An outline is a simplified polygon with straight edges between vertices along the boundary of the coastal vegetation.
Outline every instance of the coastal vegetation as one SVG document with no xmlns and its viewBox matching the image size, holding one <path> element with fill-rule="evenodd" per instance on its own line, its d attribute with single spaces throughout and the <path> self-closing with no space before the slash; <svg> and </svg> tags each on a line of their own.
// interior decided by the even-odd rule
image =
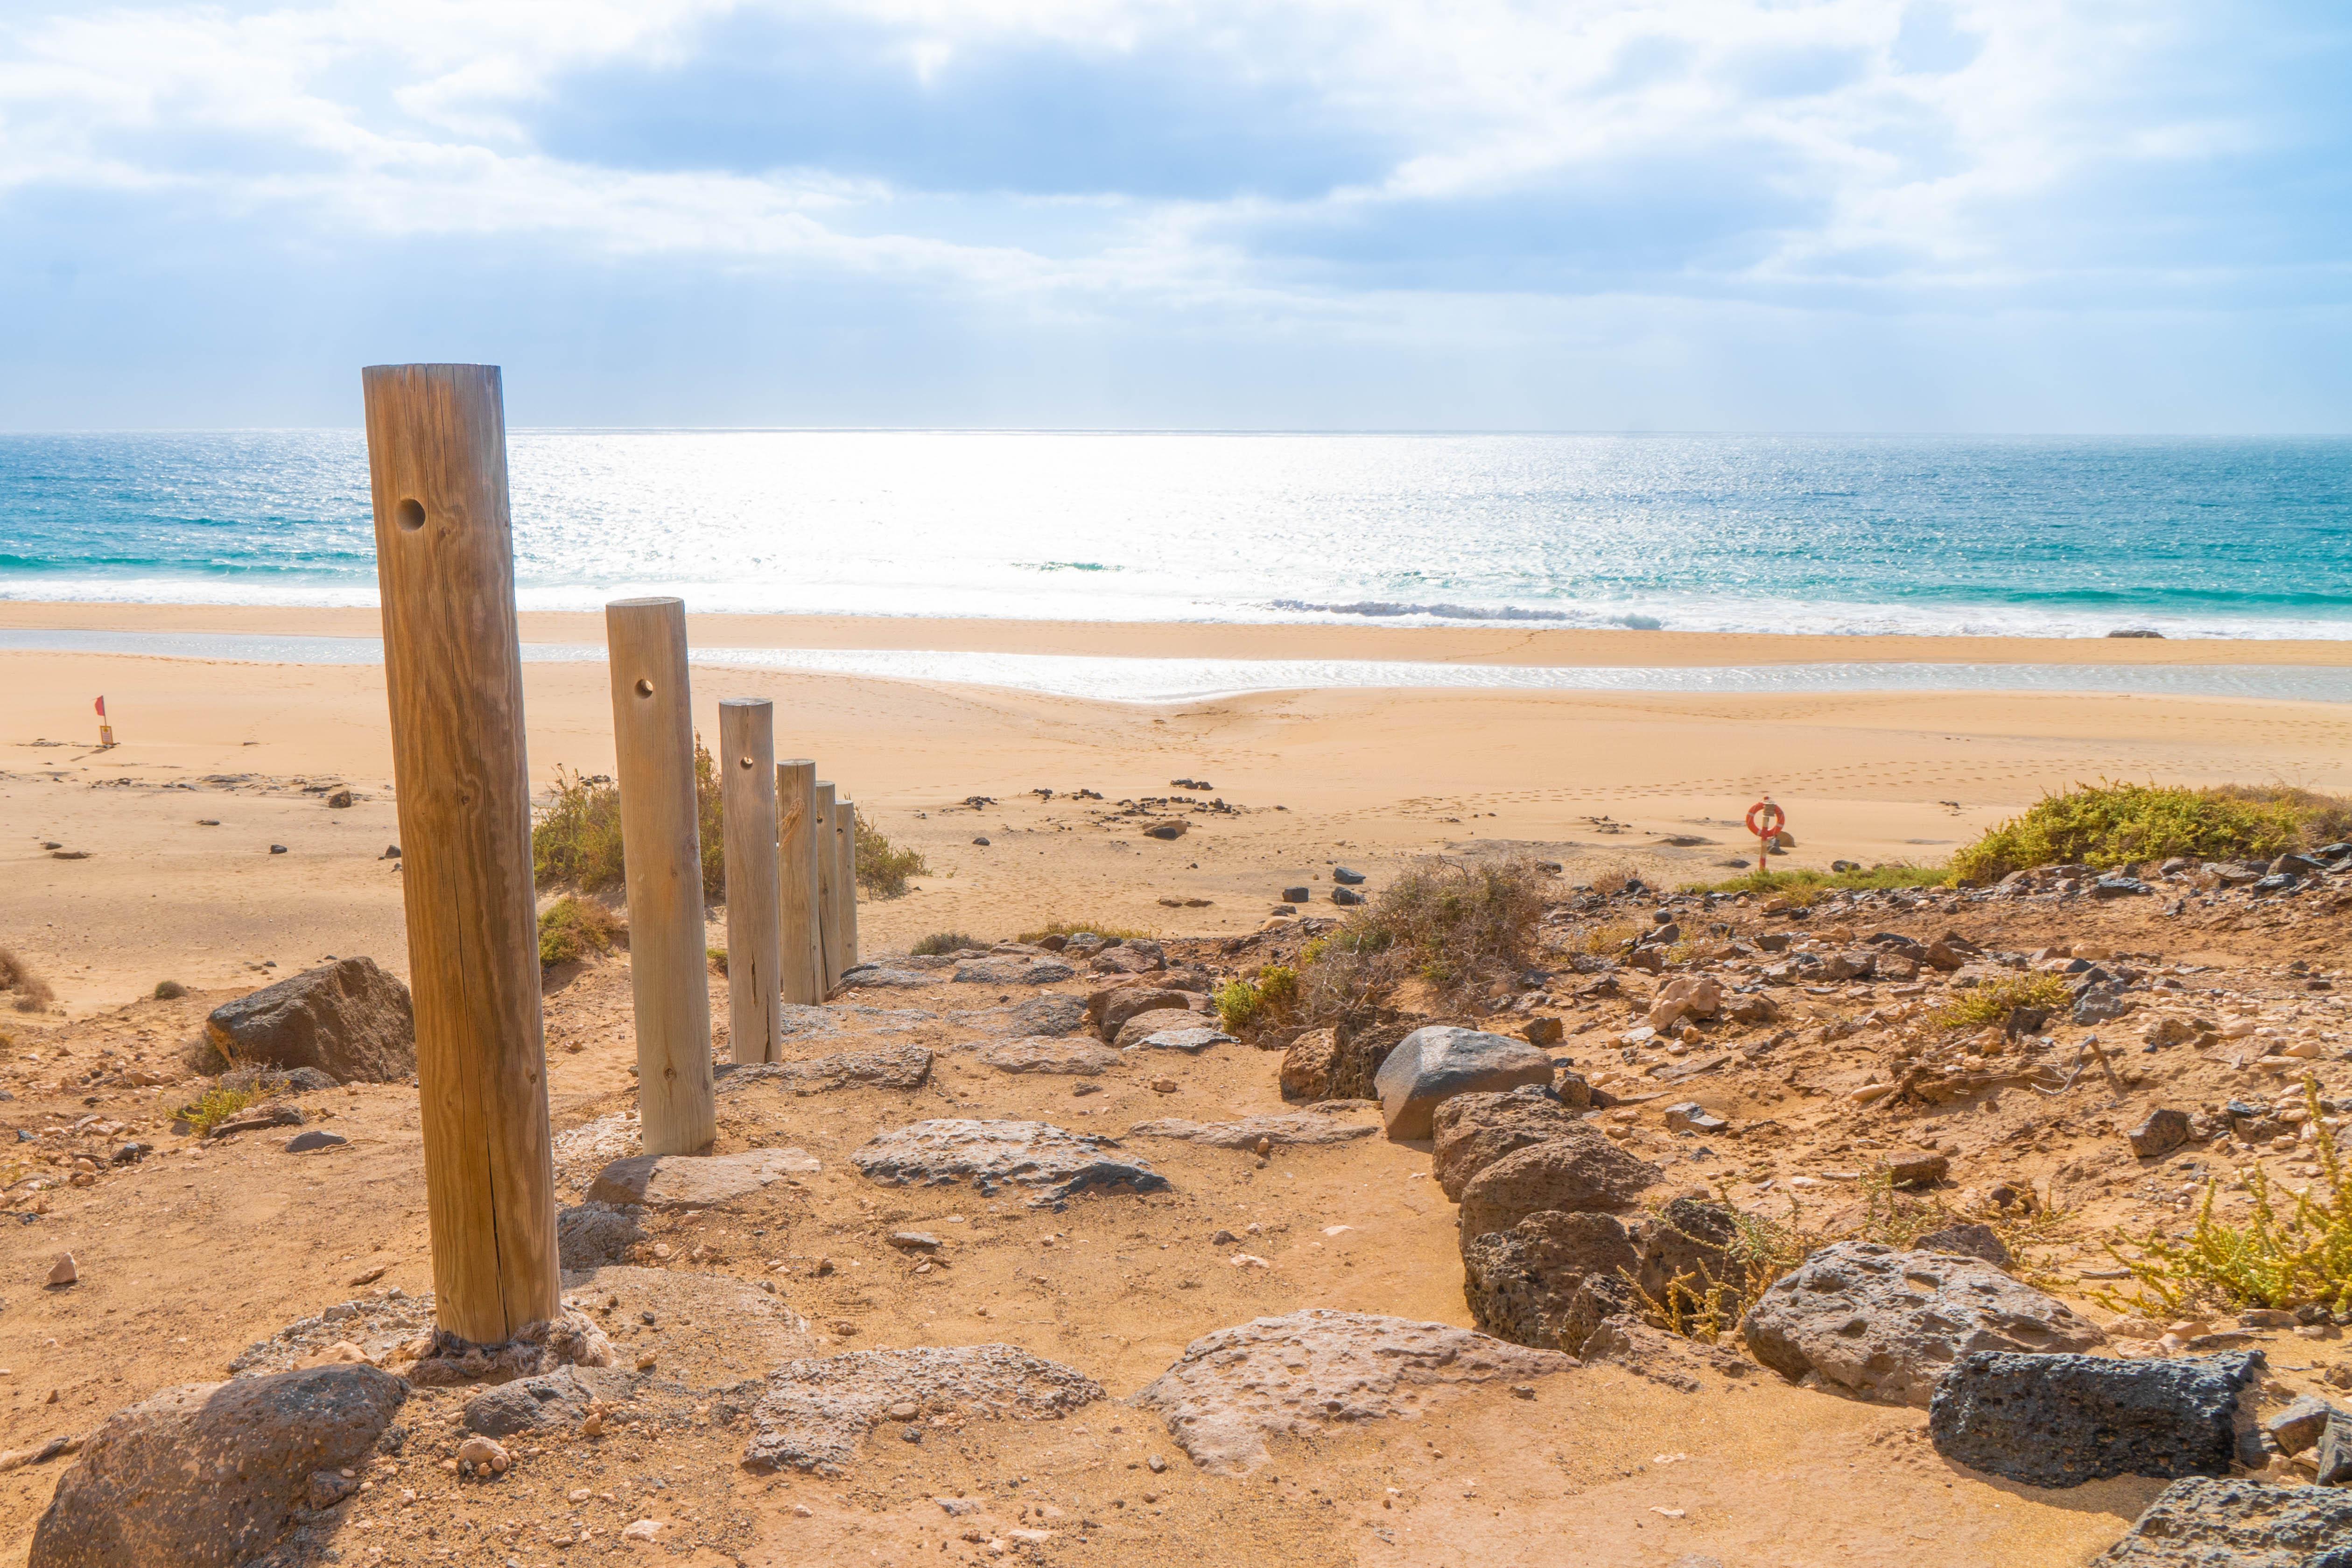
<svg viewBox="0 0 2352 1568">
<path fill-rule="evenodd" d="M 2046 796 L 2022 814 L 1998 826 L 1953 856 L 1952 873 L 1961 882 L 1993 881 L 2014 871 L 2050 864 L 2077 864 L 2105 871 L 2175 857 L 2201 858 L 2264 858 L 2352 836 L 2352 801 L 2283 784 L 2216 786 L 2204 788 L 2104 782 Z"/>
<path fill-rule="evenodd" d="M 929 874 L 930 868 L 919 850 L 896 846 L 860 814 L 853 814 L 856 877 L 860 887 L 877 899 L 896 899 L 908 892 L 910 877 Z"/>
</svg>

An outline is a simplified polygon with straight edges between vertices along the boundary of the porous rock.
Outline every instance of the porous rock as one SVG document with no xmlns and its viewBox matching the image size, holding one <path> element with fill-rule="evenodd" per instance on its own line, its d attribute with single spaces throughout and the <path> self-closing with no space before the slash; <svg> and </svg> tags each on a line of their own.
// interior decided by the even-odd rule
<svg viewBox="0 0 2352 1568">
<path fill-rule="evenodd" d="M 2158 1158 L 2178 1149 L 2189 1141 L 2191 1125 L 2187 1113 L 2176 1108 L 2159 1108 L 2150 1111 L 2126 1136 L 2135 1156 L 2143 1159 Z"/>
<path fill-rule="evenodd" d="M 1559 1345 L 1565 1351 L 1581 1357 L 1592 1335 L 1603 1325 L 1617 1319 L 1640 1320 L 1640 1304 L 1633 1284 L 1623 1275 L 1594 1272 L 1586 1276 L 1570 1295 L 1560 1319 Z"/>
<path fill-rule="evenodd" d="M 1638 1240 L 1640 1258 L 1637 1276 L 1643 1290 L 1655 1300 L 1665 1302 L 1670 1290 L 1679 1290 L 1685 1303 L 1700 1303 L 1714 1298 L 1734 1280 L 1731 1252 L 1739 1234 L 1737 1214 L 1726 1205 L 1685 1195 L 1669 1201 L 1655 1215 L 1642 1225 Z"/>
<path fill-rule="evenodd" d="M 1080 997 L 1055 993 L 1037 995 L 1012 1007 L 1006 1016 L 1013 1033 L 1032 1037 L 1055 1037 L 1067 1035 L 1084 1026 L 1086 1007 Z"/>
<path fill-rule="evenodd" d="M 1574 1359 L 1556 1352 L 1530 1349 L 1452 1325 L 1323 1309 L 1312 1309 L 1216 1331 L 1190 1342 L 1173 1365 L 1136 1394 L 1130 1403 L 1160 1415 L 1177 1444 L 1202 1468 L 1220 1474 L 1245 1474 L 1265 1461 L 1267 1436 L 1319 1432 L 1325 1424 L 1412 1417 L 1433 1393 L 1451 1385 L 1521 1381 L 1573 1368 Z"/>
<path fill-rule="evenodd" d="M 2236 1415 L 2241 1392 L 2258 1379 L 2263 1360 L 2257 1351 L 2174 1360 L 1977 1352 L 1958 1358 L 1936 1389 L 1929 1416 L 1929 1436 L 1940 1455 L 1958 1464 L 2041 1487 L 2063 1488 L 2127 1473 L 2166 1479 L 2228 1475 L 2237 1451 Z"/>
<path fill-rule="evenodd" d="M 1328 1098 L 1339 1050 L 1337 1028 L 1328 1026 L 1305 1031 L 1294 1038 L 1285 1052 L 1279 1069 L 1280 1091 L 1286 1100 L 1318 1100 Z"/>
<path fill-rule="evenodd" d="M 1012 1184 L 1035 1190 L 1037 1203 L 1057 1202 L 1081 1191 L 1101 1190 L 1139 1193 L 1165 1190 L 1168 1181 L 1142 1161 L 1118 1153 L 1115 1140 L 1073 1132 L 1041 1122 L 955 1118 L 927 1121 L 877 1135 L 853 1153 L 852 1161 L 869 1180 L 898 1185 L 940 1185 L 970 1181 L 984 1194 L 992 1194 L 1002 1184 Z"/>
<path fill-rule="evenodd" d="M 1369 1123 L 1350 1121 L 1319 1110 L 1253 1116 L 1228 1122 L 1202 1123 L 1175 1118 L 1139 1122 L 1128 1129 L 1129 1137 L 1160 1137 L 1221 1148 L 1254 1150 L 1262 1142 L 1276 1146 L 1336 1144 L 1370 1136 L 1376 1130 Z"/>
<path fill-rule="evenodd" d="M 608 1369 L 590 1369 L 585 1374 L 569 1366 L 555 1371 L 492 1386 L 468 1398 L 463 1408 L 464 1426 L 471 1432 L 495 1438 L 532 1431 L 551 1431 L 577 1426 L 597 1397 L 624 1397 L 630 1380 L 628 1373 Z"/>
<path fill-rule="evenodd" d="M 1554 1068 L 1548 1054 L 1524 1041 L 1496 1034 L 1449 1026 L 1431 1026 L 1407 1035 L 1379 1067 L 1373 1086 L 1382 1106 L 1387 1135 L 1397 1142 L 1430 1138 L 1434 1110 L 1444 1100 L 1464 1093 L 1507 1090 L 1523 1085 L 1549 1085 Z"/>
<path fill-rule="evenodd" d="M 638 1205 L 657 1210 L 680 1211 L 719 1206 L 755 1193 L 786 1176 L 814 1174 L 821 1169 L 818 1160 L 797 1148 L 763 1148 L 720 1155 L 638 1155 L 613 1162 L 598 1173 L 586 1194 L 590 1201 L 614 1205 Z"/>
<path fill-rule="evenodd" d="M 1463 1186 L 1458 1219 L 1461 1237 L 1468 1238 L 1509 1229 L 1529 1215 L 1551 1209 L 1568 1213 L 1620 1211 L 1632 1205 L 1662 1174 L 1660 1167 L 1641 1161 L 1589 1127 L 1580 1125 L 1573 1131 L 1520 1149 L 1483 1168 Z"/>
<path fill-rule="evenodd" d="M 2013 1257 L 1992 1226 L 1979 1222 L 1958 1222 L 1921 1235 L 1913 1241 L 1914 1251 L 1940 1252 L 1977 1258 L 2006 1270 L 2013 1262 Z"/>
<path fill-rule="evenodd" d="M 337 1081 L 404 1081 L 417 1069 L 415 1027 L 409 988 L 367 957 L 352 957 L 306 971 L 215 1008 L 205 1020 L 205 1044 L 223 1062 L 288 1068 L 312 1067 Z"/>
<path fill-rule="evenodd" d="M 1087 1000 L 1087 1014 L 1097 1021 L 1097 1034 L 1107 1043 L 1115 1043 L 1127 1022 L 1139 1015 L 1153 1012 L 1191 1013 L 1192 993 L 1158 985 L 1130 985 L 1095 994 Z"/>
<path fill-rule="evenodd" d="M 1466 1184 L 1487 1166 L 1516 1151 L 1558 1137 L 1589 1131 L 1577 1114 L 1556 1100 L 1544 1085 L 1528 1085 L 1506 1092 L 1480 1092 L 1459 1095 L 1439 1105 L 1433 1116 L 1433 1174 L 1448 1198 L 1458 1202 Z"/>
<path fill-rule="evenodd" d="M 2352 1491 L 2318 1486 L 2266 1486 L 2242 1479 L 2189 1478 L 2176 1480 L 2158 1496 L 2124 1537 L 2094 1561 L 2093 1568 L 2352 1568 Z"/>
<path fill-rule="evenodd" d="M 1106 1397 L 1101 1386 L 1076 1371 L 1009 1345 L 992 1343 L 958 1348 L 929 1347 L 856 1352 L 790 1363 L 772 1372 L 751 1414 L 753 1430 L 741 1462 L 757 1472 L 788 1468 L 837 1476 L 854 1458 L 864 1436 L 895 1406 L 911 1400 L 923 1413 L 983 1419 L 1052 1419 Z"/>
<path fill-rule="evenodd" d="M 560 1209 L 556 1219 L 561 1268 L 567 1270 L 587 1269 L 626 1260 L 635 1247 L 650 1239 L 639 1224 L 640 1208 L 593 1201 Z"/>
<path fill-rule="evenodd" d="M 1721 983 L 1710 975 L 1681 975 L 1665 983 L 1657 993 L 1644 1019 L 1652 1028 L 1663 1031 L 1673 1028 L 1686 1017 L 1712 1018 L 1720 1012 L 1725 995 Z"/>
<path fill-rule="evenodd" d="M 1055 1075 L 1097 1076 L 1123 1059 L 1118 1050 L 1084 1037 L 1032 1037 L 1012 1040 L 981 1051 L 979 1060 L 998 1070 L 1009 1073 L 1038 1073 Z"/>
<path fill-rule="evenodd" d="M 1478 1329 L 1523 1346 L 1561 1350 L 1570 1302 L 1588 1276 L 1635 1269 L 1640 1260 L 1624 1226 L 1610 1214 L 1544 1212 L 1531 1215 L 1509 1230 L 1465 1239 L 1462 1247 L 1465 1268 L 1465 1297 Z"/>
<path fill-rule="evenodd" d="M 950 977 L 954 983 L 997 984 L 1022 984 L 1041 985 L 1073 979 L 1077 972 L 1072 964 L 1056 958 L 1008 954 L 965 961 L 957 964 Z"/>
<path fill-rule="evenodd" d="M 170 1564 L 173 1568 L 225 1568 L 247 1561 L 273 1546 L 307 1507 L 311 1475 L 361 1466 L 409 1393 L 402 1380 L 365 1364 L 341 1364 L 173 1389 L 117 1412 L 83 1445 L 78 1462 L 59 1478 L 52 1502 L 34 1528 L 27 1568 L 121 1568 L 127 1564 Z"/>
<path fill-rule="evenodd" d="M 1948 1253 L 1902 1252 L 1877 1243 L 1847 1241 L 1821 1249 L 1766 1289 L 1742 1322 L 1747 1343 L 1759 1361 L 1793 1380 L 1814 1373 L 1868 1399 L 1922 1406 L 1929 1405 L 1939 1376 L 1962 1356 L 1978 1352 L 2058 1352 L 2087 1350 L 2105 1342 L 2102 1331 L 2060 1302 L 1979 1260 Z"/>
<path fill-rule="evenodd" d="M 1143 1036 L 1122 1048 L 1129 1050 L 1171 1050 L 1195 1056 L 1215 1045 L 1238 1043 L 1234 1037 L 1215 1027 L 1197 1022 L 1198 1015 L 1191 1015 L 1196 1021 L 1187 1025 L 1160 1028 Z M 1138 1020 L 1131 1020 L 1129 1027 L 1120 1032 L 1124 1040 Z"/>
</svg>

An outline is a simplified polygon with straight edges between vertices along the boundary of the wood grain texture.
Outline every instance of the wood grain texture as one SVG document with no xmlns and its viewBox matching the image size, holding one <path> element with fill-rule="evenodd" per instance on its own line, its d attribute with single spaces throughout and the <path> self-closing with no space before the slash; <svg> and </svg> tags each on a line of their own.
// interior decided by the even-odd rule
<svg viewBox="0 0 2352 1568">
<path fill-rule="evenodd" d="M 385 365 L 364 368 L 362 381 L 415 1033 L 420 1114 L 437 1324 L 475 1343 L 498 1343 L 560 1311 L 560 1280 L 530 837 L 530 824 L 500 374 L 493 365 Z"/>
<path fill-rule="evenodd" d="M 641 1133 L 646 1154 L 698 1152 L 712 1142 L 716 1130 L 707 977 L 709 962 L 694 774 L 690 699 L 683 602 L 671 597 L 615 601 L 605 607 L 630 937 Z"/>
<path fill-rule="evenodd" d="M 837 900 L 841 927 L 841 969 L 845 972 L 859 963 L 858 921 L 858 884 L 856 873 L 855 827 L 856 819 L 855 802 L 845 796 L 836 801 L 835 822 L 840 895 Z"/>
<path fill-rule="evenodd" d="M 777 764 L 780 948 L 782 955 L 782 1002 L 790 1005 L 815 1005 L 824 1000 L 818 917 L 817 837 L 814 828 L 814 761 L 795 758 Z"/>
<path fill-rule="evenodd" d="M 814 785 L 814 807 L 811 817 L 815 843 L 812 851 L 817 867 L 818 942 L 821 983 L 824 994 L 829 997 L 837 984 L 840 973 L 837 899 L 837 860 L 834 844 L 835 784 L 820 779 Z"/>
<path fill-rule="evenodd" d="M 730 1056 L 737 1064 L 781 1060 L 781 974 L 779 914 L 778 803 L 776 795 L 772 701 L 765 699 L 728 699 L 719 703 L 719 752 L 716 761 L 722 783 Z"/>
</svg>

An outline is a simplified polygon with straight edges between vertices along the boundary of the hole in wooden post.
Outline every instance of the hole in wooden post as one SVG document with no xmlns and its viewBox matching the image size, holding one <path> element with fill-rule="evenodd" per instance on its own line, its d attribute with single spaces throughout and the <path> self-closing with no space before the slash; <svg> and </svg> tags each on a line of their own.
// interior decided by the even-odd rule
<svg viewBox="0 0 2352 1568">
<path fill-rule="evenodd" d="M 422 528 L 425 520 L 425 510 L 420 502 L 414 499 L 404 499 L 395 506 L 395 518 L 398 524 L 404 531 L 414 531 Z"/>
<path fill-rule="evenodd" d="M 640 698 L 650 698 L 654 692 L 654 686 L 648 679 L 640 678 L 635 683 L 635 691 Z"/>
<path fill-rule="evenodd" d="M 755 766 L 754 758 L 749 755 L 745 755 L 740 758 L 740 765 L 746 770 Z"/>
</svg>

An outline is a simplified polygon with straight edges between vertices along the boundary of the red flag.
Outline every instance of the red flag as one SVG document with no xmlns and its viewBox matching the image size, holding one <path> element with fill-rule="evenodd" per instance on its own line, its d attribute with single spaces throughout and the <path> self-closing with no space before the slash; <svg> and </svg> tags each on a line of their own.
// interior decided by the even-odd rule
<svg viewBox="0 0 2352 1568">
<path fill-rule="evenodd" d="M 103 696 L 100 696 L 96 700 L 95 705 L 96 714 L 102 720 L 107 716 Z"/>
</svg>

